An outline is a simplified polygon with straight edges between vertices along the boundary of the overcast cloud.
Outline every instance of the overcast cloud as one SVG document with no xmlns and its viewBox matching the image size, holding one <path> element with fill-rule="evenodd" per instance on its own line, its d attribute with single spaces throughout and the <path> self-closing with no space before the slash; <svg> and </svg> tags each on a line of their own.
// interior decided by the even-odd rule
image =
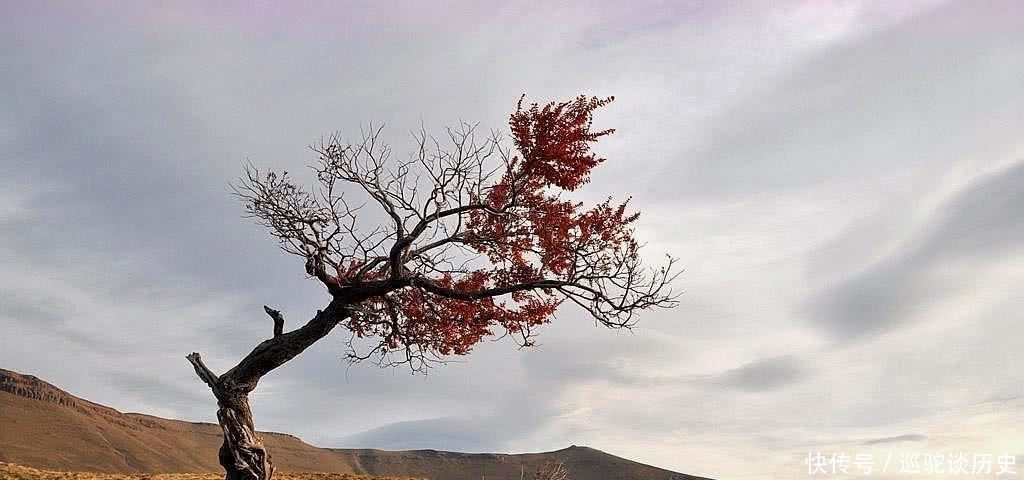
<svg viewBox="0 0 1024 480">
<path fill-rule="evenodd" d="M 571 308 L 541 332 L 539 347 L 518 351 L 510 341 L 487 342 L 468 356 L 424 375 L 342 362 L 344 332 L 337 332 L 263 380 L 252 398 L 258 427 L 292 433 L 320 446 L 526 452 L 585 445 L 678 471 L 722 478 L 796 478 L 805 473 L 807 452 L 898 454 L 908 452 L 1020 454 L 1024 443 L 1024 370 L 1019 369 L 1024 286 L 1024 12 L 1019 2 L 863 1 L 663 2 L 487 5 L 480 2 L 291 3 L 280 7 L 198 2 L 178 4 L 14 2 L 0 11 L 0 366 L 42 377 L 82 397 L 118 408 L 189 420 L 214 421 L 214 402 L 183 356 L 197 350 L 217 372 L 230 367 L 270 331 L 261 305 L 276 305 L 295 323 L 325 305 L 325 295 L 260 227 L 243 218 L 227 187 L 245 162 L 299 173 L 312 157 L 305 146 L 336 130 L 353 137 L 369 121 L 386 122 L 386 135 L 398 153 L 410 145 L 407 132 L 423 124 L 429 131 L 464 120 L 501 130 L 521 93 L 543 102 L 584 93 L 618 98 L 596 120 L 619 131 L 599 147 L 609 159 L 581 195 L 589 199 L 631 195 L 643 213 L 638 229 L 653 260 L 666 251 L 682 258 L 681 307 L 645 315 L 634 333 L 605 331 Z"/>
</svg>

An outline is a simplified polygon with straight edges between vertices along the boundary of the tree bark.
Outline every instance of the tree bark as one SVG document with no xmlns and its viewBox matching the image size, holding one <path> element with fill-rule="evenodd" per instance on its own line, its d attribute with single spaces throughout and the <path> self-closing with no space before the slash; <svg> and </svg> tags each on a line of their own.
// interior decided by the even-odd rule
<svg viewBox="0 0 1024 480">
<path fill-rule="evenodd" d="M 198 353 L 192 353 L 186 357 L 193 365 L 198 376 L 210 386 L 218 403 L 217 418 L 223 432 L 224 439 L 218 454 L 219 462 L 225 470 L 225 480 L 271 480 L 274 470 L 269 452 L 263 444 L 261 436 L 256 432 L 248 399 L 249 390 L 238 388 L 237 384 L 223 376 L 219 377 L 206 367 Z"/>
<path fill-rule="evenodd" d="M 274 319 L 274 336 L 258 345 L 234 367 L 219 377 L 204 364 L 199 354 L 194 352 L 186 357 L 193 366 L 197 374 L 211 389 L 218 403 L 217 419 L 224 433 L 224 441 L 217 456 L 226 473 L 225 480 L 271 480 L 274 471 L 270 455 L 255 429 L 248 397 L 262 376 L 293 358 L 331 331 L 338 323 L 349 315 L 348 303 L 336 299 L 301 327 L 291 332 L 283 333 L 283 317 L 278 311 L 265 307 L 266 312 Z"/>
<path fill-rule="evenodd" d="M 225 480 L 271 480 L 274 470 L 270 455 L 263 444 L 262 439 L 255 430 L 247 395 L 243 394 L 232 398 L 218 399 L 217 417 L 224 434 L 224 440 L 218 454 L 220 463 L 225 470 Z"/>
</svg>

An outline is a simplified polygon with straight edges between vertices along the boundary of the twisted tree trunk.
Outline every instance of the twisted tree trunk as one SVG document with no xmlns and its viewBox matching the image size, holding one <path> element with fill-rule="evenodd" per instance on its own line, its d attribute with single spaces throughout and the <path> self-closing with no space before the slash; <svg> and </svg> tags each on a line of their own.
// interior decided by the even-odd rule
<svg viewBox="0 0 1024 480">
<path fill-rule="evenodd" d="M 253 423 L 247 395 L 234 398 L 218 400 L 219 407 L 217 417 L 224 434 L 224 441 L 219 451 L 219 460 L 226 472 L 225 480 L 270 480 L 274 470 L 270 455 L 262 443 L 262 439 L 256 432 Z"/>
<path fill-rule="evenodd" d="M 271 480 L 274 471 L 270 455 L 255 429 L 248 397 L 262 376 L 293 358 L 328 333 L 349 314 L 346 303 L 334 301 L 301 328 L 283 334 L 283 318 L 278 311 L 265 307 L 266 311 L 275 320 L 274 337 L 259 344 L 233 368 L 219 376 L 206 367 L 199 354 L 194 352 L 186 357 L 193 366 L 197 374 L 211 389 L 218 403 L 217 419 L 224 433 L 224 440 L 218 455 L 220 463 L 226 471 L 225 480 Z"/>
<path fill-rule="evenodd" d="M 218 454 L 219 461 L 226 473 L 225 480 L 271 480 L 274 471 L 270 456 L 255 429 L 248 398 L 249 389 L 241 388 L 225 376 L 218 377 L 204 365 L 198 353 L 193 353 L 186 357 L 193 365 L 197 373 L 211 388 L 218 403 L 217 418 L 223 432 L 224 439 Z"/>
</svg>

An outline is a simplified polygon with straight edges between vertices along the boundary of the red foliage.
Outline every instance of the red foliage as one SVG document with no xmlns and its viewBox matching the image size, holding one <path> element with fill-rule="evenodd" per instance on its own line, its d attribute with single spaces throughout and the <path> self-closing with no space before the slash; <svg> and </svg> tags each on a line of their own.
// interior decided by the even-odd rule
<svg viewBox="0 0 1024 480">
<path fill-rule="evenodd" d="M 559 301 L 553 298 L 543 299 L 532 294 L 518 293 L 513 295 L 516 306 L 510 306 L 494 297 L 488 297 L 470 301 L 435 295 L 418 288 L 410 288 L 394 292 L 388 296 L 371 300 L 365 308 L 384 314 L 371 317 L 392 319 L 396 324 L 380 323 L 367 324 L 350 320 L 350 326 L 357 335 L 364 336 L 370 334 L 382 336 L 388 349 L 396 349 L 401 346 L 415 345 L 441 355 L 461 355 L 469 353 L 473 345 L 492 333 L 491 326 L 500 325 L 510 334 L 520 334 L 522 330 L 546 322 L 557 308 Z M 448 274 L 434 281 L 439 285 L 459 291 L 475 291 L 485 287 L 488 281 L 485 272 L 477 271 L 457 279 Z"/>
<path fill-rule="evenodd" d="M 485 210 L 474 210 L 469 218 L 470 243 L 476 250 L 487 255 L 496 268 L 491 275 L 498 286 L 549 278 L 570 279 L 578 273 L 573 268 L 590 261 L 594 253 L 635 245 L 630 225 L 639 215 L 626 213 L 627 201 L 615 206 L 610 200 L 584 211 L 582 203 L 561 199 L 561 192 L 574 190 L 589 181 L 591 169 L 605 160 L 592 153 L 589 144 L 615 131 L 611 129 L 595 132 L 590 132 L 593 110 L 610 102 L 614 98 L 600 99 L 581 96 L 570 102 L 550 103 L 541 108 L 536 104 L 524 110 L 521 101 L 509 121 L 520 156 L 513 157 L 507 170 L 483 202 L 500 209 L 511 204 L 505 213 L 497 215 Z"/>
<path fill-rule="evenodd" d="M 542 108 L 535 103 L 525 110 L 522 104 L 524 96 L 520 100 L 509 121 L 515 144 L 521 156 L 514 159 L 508 173 L 525 177 L 520 181 L 528 181 L 526 188 L 537 188 L 536 183 L 554 186 L 567 190 L 574 190 L 589 180 L 590 171 L 598 164 L 605 160 L 591 152 L 589 143 L 596 142 L 600 137 L 614 133 L 614 128 L 591 133 L 593 111 L 613 101 L 614 97 L 604 98 L 580 96 L 571 101 L 558 103 L 552 102 Z"/>
<path fill-rule="evenodd" d="M 593 111 L 614 99 L 581 96 L 571 101 L 524 107 L 521 98 L 509 121 L 517 153 L 497 181 L 471 202 L 487 207 L 470 210 L 466 216 L 464 243 L 489 259 L 490 265 L 466 273 L 446 274 L 432 280 L 435 285 L 459 292 L 474 292 L 552 280 L 588 285 L 600 276 L 610 276 L 624 258 L 635 259 L 638 252 L 631 225 L 639 215 L 627 213 L 627 201 L 616 205 L 610 199 L 587 210 L 582 203 L 561 198 L 562 192 L 573 191 L 589 181 L 592 169 L 605 160 L 590 150 L 591 144 L 614 130 L 591 131 Z M 529 288 L 501 296 L 489 296 L 467 300 L 431 293 L 421 288 L 405 288 L 363 303 L 370 315 L 354 315 L 346 325 L 358 336 L 379 335 L 389 350 L 413 345 L 442 355 L 466 354 L 497 325 L 530 345 L 530 328 L 548 322 L 566 296 L 556 292 L 557 288 Z M 360 267 L 356 263 L 338 271 L 340 279 L 348 278 Z"/>
</svg>

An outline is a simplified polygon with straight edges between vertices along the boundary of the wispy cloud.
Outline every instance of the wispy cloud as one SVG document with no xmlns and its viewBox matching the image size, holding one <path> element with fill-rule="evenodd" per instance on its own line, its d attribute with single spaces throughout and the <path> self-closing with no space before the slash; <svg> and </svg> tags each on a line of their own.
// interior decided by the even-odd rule
<svg viewBox="0 0 1024 480">
<path fill-rule="evenodd" d="M 863 271 L 833 286 L 813 299 L 809 314 L 831 334 L 842 340 L 851 340 L 897 328 L 910 321 L 922 318 L 930 306 L 941 300 L 967 290 L 977 290 L 980 286 L 967 280 L 982 266 L 1024 253 L 1024 217 L 1015 206 L 1024 201 L 1024 162 L 1019 162 L 975 180 L 939 204 L 926 222 L 908 235 L 905 243 L 892 254 L 884 257 Z"/>
<path fill-rule="evenodd" d="M 867 440 L 862 443 L 865 445 L 871 445 L 895 443 L 908 442 L 920 442 L 926 440 L 927 436 L 920 434 L 906 434 L 895 436 L 878 438 Z"/>
</svg>

